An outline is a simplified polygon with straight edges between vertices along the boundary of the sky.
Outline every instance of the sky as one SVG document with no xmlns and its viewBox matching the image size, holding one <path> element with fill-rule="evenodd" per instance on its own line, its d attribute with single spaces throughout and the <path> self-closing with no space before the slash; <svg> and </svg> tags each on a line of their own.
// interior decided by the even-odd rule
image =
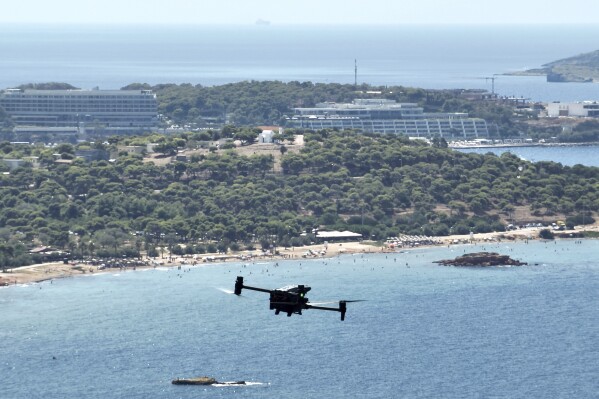
<svg viewBox="0 0 599 399">
<path fill-rule="evenodd" d="M 1 6 L 0 23 L 110 24 L 184 24 L 201 25 L 216 24 L 253 25 L 259 20 L 268 21 L 273 25 L 306 24 L 379 24 L 392 25 L 415 24 L 561 24 L 586 24 L 599 23 L 599 1 L 595 0 L 394 0 L 50 0 L 10 0 Z"/>
</svg>

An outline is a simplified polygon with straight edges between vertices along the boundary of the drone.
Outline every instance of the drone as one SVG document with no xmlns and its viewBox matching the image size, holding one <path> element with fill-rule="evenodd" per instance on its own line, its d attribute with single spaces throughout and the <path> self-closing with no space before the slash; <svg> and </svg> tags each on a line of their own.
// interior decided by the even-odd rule
<svg viewBox="0 0 599 399">
<path fill-rule="evenodd" d="M 317 303 L 310 303 L 305 294 L 311 290 L 311 287 L 303 285 L 292 285 L 272 290 L 254 287 L 245 285 L 243 277 L 238 276 L 235 285 L 234 294 L 240 296 L 243 288 L 244 289 L 268 293 L 270 294 L 270 309 L 275 311 L 276 316 L 282 311 L 289 317 L 293 314 L 302 315 L 302 310 L 308 309 L 312 309 L 332 311 L 336 311 L 341 313 L 341 321 L 344 321 L 347 307 L 347 303 L 354 302 L 358 302 L 361 300 L 342 300 L 338 302 L 339 307 L 331 307 L 319 306 L 330 302 L 315 304 Z"/>
</svg>

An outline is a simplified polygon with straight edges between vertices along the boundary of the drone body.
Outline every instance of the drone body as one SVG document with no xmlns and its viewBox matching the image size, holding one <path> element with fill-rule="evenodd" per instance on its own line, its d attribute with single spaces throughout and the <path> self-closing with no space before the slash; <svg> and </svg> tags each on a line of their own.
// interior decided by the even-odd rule
<svg viewBox="0 0 599 399">
<path fill-rule="evenodd" d="M 339 307 L 329 307 L 319 306 L 315 304 L 311 304 L 305 294 L 312 288 L 304 285 L 294 285 L 272 290 L 248 286 L 244 284 L 243 277 L 238 276 L 235 285 L 235 294 L 240 296 L 242 289 L 245 289 L 268 293 L 270 294 L 270 309 L 275 311 L 277 315 L 282 311 L 289 317 L 293 314 L 302 314 L 302 310 L 311 309 L 334 311 L 340 312 L 342 321 L 345 319 L 346 307 L 347 302 L 355 302 L 353 301 L 339 301 Z"/>
</svg>

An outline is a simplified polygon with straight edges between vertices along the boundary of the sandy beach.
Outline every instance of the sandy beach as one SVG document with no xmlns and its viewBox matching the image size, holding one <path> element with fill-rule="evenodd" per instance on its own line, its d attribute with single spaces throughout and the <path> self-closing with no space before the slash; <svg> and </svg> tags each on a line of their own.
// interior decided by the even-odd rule
<svg viewBox="0 0 599 399">
<path fill-rule="evenodd" d="M 306 257 L 314 258 L 319 257 L 333 257 L 341 254 L 381 252 L 384 248 L 360 242 L 346 242 L 344 243 L 332 243 L 290 248 L 277 248 L 278 255 L 260 254 L 260 251 L 252 251 L 250 255 L 247 251 L 225 254 L 200 254 L 193 257 L 180 257 L 148 258 L 143 258 L 144 266 L 134 266 L 138 269 L 160 267 L 176 267 L 184 265 L 214 264 L 228 262 L 240 262 L 256 260 L 285 260 Z M 86 274 L 114 272 L 115 268 L 110 268 L 73 262 L 66 264 L 61 262 L 38 264 L 11 269 L 4 273 L 0 273 L 0 286 L 35 283 L 60 278 L 73 277 Z M 127 267 L 131 271 L 134 267 Z"/>
<path fill-rule="evenodd" d="M 443 237 L 433 237 L 434 244 L 423 244 L 398 246 L 371 242 L 357 242 L 329 243 L 289 248 L 277 248 L 278 255 L 266 255 L 254 250 L 252 254 L 245 251 L 227 254 L 203 254 L 192 257 L 182 257 L 148 258 L 142 259 L 146 265 L 134 267 L 137 269 L 159 267 L 176 267 L 184 265 L 250 261 L 255 260 L 283 260 L 303 258 L 328 258 L 346 254 L 367 253 L 395 252 L 399 250 L 437 246 L 460 245 L 489 242 L 537 240 L 540 228 L 527 228 L 506 232 L 483 233 L 468 235 L 454 235 Z M 85 274 L 112 272 L 116 269 L 79 263 L 67 263 L 59 262 L 39 264 L 10 269 L 5 273 L 0 273 L 0 286 L 35 283 L 60 278 L 73 277 Z M 558 232 L 564 236 L 574 235 L 582 231 L 599 231 L 599 225 L 586 226 L 572 230 Z M 134 268 L 128 267 L 128 271 Z"/>
</svg>

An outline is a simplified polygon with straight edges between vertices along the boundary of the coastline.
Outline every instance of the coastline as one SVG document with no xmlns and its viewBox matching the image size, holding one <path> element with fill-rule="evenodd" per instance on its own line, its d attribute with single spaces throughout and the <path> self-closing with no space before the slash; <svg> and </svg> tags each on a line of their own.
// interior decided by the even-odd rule
<svg viewBox="0 0 599 399">
<path fill-rule="evenodd" d="M 296 259 L 304 257 L 311 258 L 329 258 L 345 254 L 382 252 L 382 247 L 361 242 L 346 242 L 342 243 L 317 244 L 308 246 L 277 249 L 278 255 L 265 254 L 251 255 L 246 251 L 241 251 L 224 255 L 215 253 L 202 254 L 191 257 L 183 256 L 156 258 L 143 257 L 141 266 L 130 266 L 118 268 L 110 268 L 82 263 L 74 262 L 65 263 L 59 262 L 36 264 L 9 269 L 6 273 L 0 273 L 0 288 L 12 285 L 33 284 L 56 279 L 113 272 L 117 270 L 140 270 L 161 267 L 199 266 L 203 265 L 260 260 L 269 260 L 274 261 Z"/>
<path fill-rule="evenodd" d="M 213 254 L 204 254 L 194 257 L 166 257 L 162 259 L 143 258 L 146 264 L 142 266 L 133 266 L 118 268 L 106 268 L 75 262 L 66 264 L 61 262 L 37 264 L 11 269 L 5 273 L 0 273 L 0 287 L 39 283 L 56 279 L 113 272 L 117 270 L 140 270 L 161 267 L 199 266 L 203 265 L 260 260 L 269 260 L 274 261 L 304 258 L 330 258 L 342 255 L 359 254 L 389 253 L 420 248 L 508 241 L 513 242 L 539 239 L 540 228 L 533 227 L 505 232 L 477 233 L 470 235 L 454 235 L 442 237 L 432 237 L 436 244 L 420 244 L 415 242 L 411 245 L 395 246 L 395 245 L 360 242 L 326 243 L 307 246 L 279 249 L 277 255 L 257 255 L 251 256 L 245 251 L 225 255 Z M 575 235 L 585 231 L 592 231 L 599 232 L 599 223 L 592 226 L 581 226 L 571 230 L 560 231 L 560 235 Z"/>
<path fill-rule="evenodd" d="M 524 142 L 518 143 L 508 143 L 486 144 L 481 144 L 469 142 L 453 142 L 449 144 L 449 149 L 467 149 L 490 148 L 509 148 L 532 147 L 582 147 L 595 146 L 599 145 L 598 142 L 567 143 L 559 142 L 561 143 L 528 143 Z"/>
</svg>

